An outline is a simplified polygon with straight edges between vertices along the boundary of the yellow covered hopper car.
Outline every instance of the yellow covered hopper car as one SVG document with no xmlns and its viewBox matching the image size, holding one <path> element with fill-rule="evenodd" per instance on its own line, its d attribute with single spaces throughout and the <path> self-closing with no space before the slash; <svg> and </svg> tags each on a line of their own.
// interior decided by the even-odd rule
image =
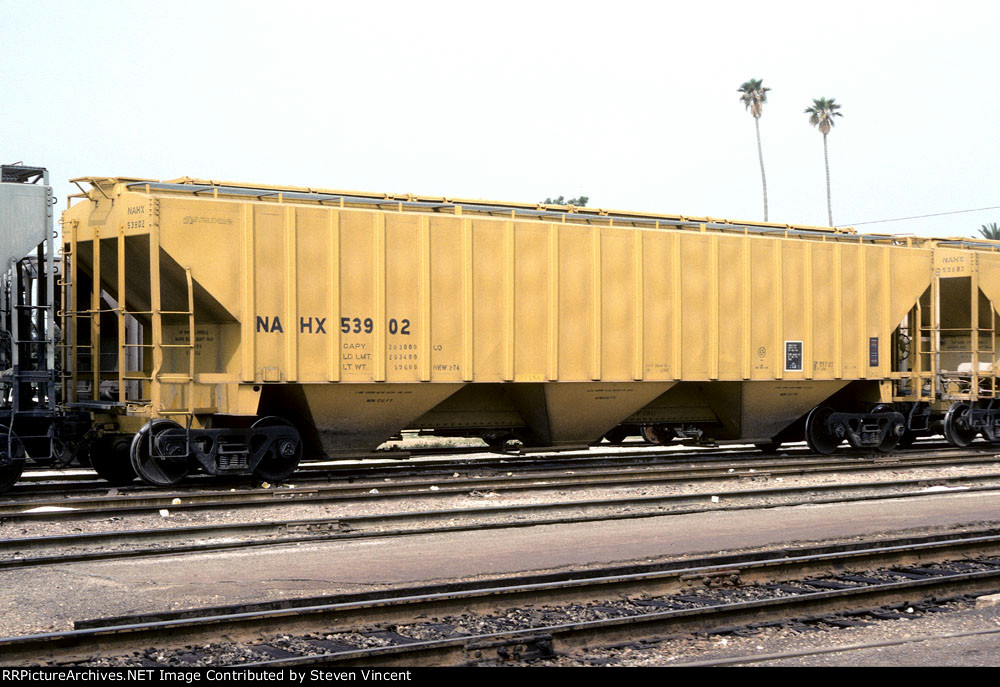
<svg viewBox="0 0 1000 687">
<path fill-rule="evenodd" d="M 170 484 L 198 466 L 211 474 L 249 472 L 281 480 L 305 457 L 367 452 L 405 429 L 552 445 L 583 445 L 637 431 L 654 440 L 740 441 L 768 445 L 806 438 L 815 451 L 831 452 L 845 439 L 855 446 L 888 450 L 941 427 L 955 445 L 997 437 L 995 304 L 1000 296 L 1000 244 L 984 241 L 915 239 L 828 229 L 562 207 L 237 184 L 185 178 L 167 182 L 125 178 L 84 178 L 85 194 L 63 214 L 63 401 L 68 407 L 91 409 L 104 437 L 94 465 L 104 476 Z"/>
</svg>

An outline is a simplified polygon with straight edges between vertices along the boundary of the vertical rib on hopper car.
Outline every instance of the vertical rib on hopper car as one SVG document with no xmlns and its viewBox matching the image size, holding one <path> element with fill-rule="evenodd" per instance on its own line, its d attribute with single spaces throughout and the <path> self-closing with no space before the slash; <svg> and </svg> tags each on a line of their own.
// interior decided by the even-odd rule
<svg viewBox="0 0 1000 687">
<path fill-rule="evenodd" d="M 121 178 L 86 178 L 91 188 L 63 215 L 65 293 L 64 402 L 92 409 L 103 425 L 107 451 L 154 483 L 171 484 L 196 465 L 213 474 L 251 471 L 280 480 L 304 456 L 369 451 L 406 428 L 559 445 L 588 444 L 633 429 L 660 441 L 680 437 L 765 443 L 806 438 L 816 451 L 831 452 L 842 441 L 886 450 L 941 426 L 954 443 L 995 431 L 995 300 L 1000 297 L 1000 255 L 994 242 L 958 243 L 817 229 L 581 209 L 230 184 L 184 179 L 166 182 Z"/>
</svg>

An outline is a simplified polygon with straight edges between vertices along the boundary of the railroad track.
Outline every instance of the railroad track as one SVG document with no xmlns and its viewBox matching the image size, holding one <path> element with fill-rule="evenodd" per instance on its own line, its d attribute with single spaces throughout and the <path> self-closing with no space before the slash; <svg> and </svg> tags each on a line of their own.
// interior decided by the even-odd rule
<svg viewBox="0 0 1000 687">
<path fill-rule="evenodd" d="M 585 469 L 602 466 L 615 467 L 677 464 L 679 460 L 694 465 L 709 465 L 725 461 L 760 460 L 764 454 L 754 449 L 747 450 L 711 451 L 705 448 L 682 450 L 647 447 L 643 449 L 616 452 L 596 451 L 587 453 L 551 454 L 493 453 L 488 457 L 455 459 L 453 453 L 441 458 L 434 453 L 418 459 L 389 462 L 383 460 L 359 462 L 301 464 L 288 483 L 306 483 L 388 478 L 397 479 L 438 475 L 450 475 L 457 471 L 504 472 L 514 469 L 524 473 L 532 470 Z M 86 468 L 75 468 L 67 470 L 45 470 L 26 473 L 17 485 L 3 495 L 8 498 L 21 498 L 55 492 L 61 494 L 106 493 L 111 486 Z M 250 481 L 245 477 L 230 478 L 193 474 L 173 488 L 206 488 L 235 487 L 246 489 Z M 163 491 L 162 487 L 148 486 L 137 481 L 117 488 L 127 492 Z M 790 449 L 789 455 L 805 460 L 813 454 L 801 449 Z M 839 461 L 864 460 L 866 453 L 840 457 Z M 978 449 L 984 456 L 990 452 Z"/>
<path fill-rule="evenodd" d="M 912 456 L 933 453 L 945 458 L 949 455 L 995 455 L 1000 449 L 979 441 L 964 451 L 957 451 L 943 442 L 926 441 L 890 454 L 844 451 L 832 456 L 819 456 L 810 452 L 805 444 L 788 446 L 780 451 L 781 459 L 749 447 L 654 446 L 637 443 L 610 449 L 606 446 L 596 447 L 588 451 L 571 451 L 556 453 L 539 449 L 527 452 L 480 449 L 442 451 L 437 449 L 418 454 L 386 452 L 384 457 L 362 461 L 315 462 L 301 464 L 290 482 L 313 480 L 361 479 L 417 477 L 474 469 L 504 471 L 516 468 L 520 471 L 611 466 L 631 466 L 673 464 L 680 460 L 705 465 L 729 461 L 770 461 L 779 466 L 790 461 L 844 464 L 867 460 L 880 461 L 907 460 Z M 51 491 L 59 492 L 108 491 L 109 485 L 86 468 L 34 470 L 24 474 L 18 484 L 6 496 L 21 497 Z M 247 478 L 226 478 L 198 475 L 185 479 L 184 485 L 247 486 Z M 136 482 L 119 488 L 134 491 L 163 489 Z M 486 455 L 490 457 L 468 457 L 455 459 L 459 456 Z"/>
<path fill-rule="evenodd" d="M 619 452 L 596 451 L 587 453 L 549 454 L 494 453 L 489 457 L 455 459 L 452 453 L 443 458 L 428 456 L 417 460 L 352 462 L 333 465 L 326 463 L 302 464 L 288 482 L 293 483 L 389 478 L 396 479 L 434 475 L 450 475 L 457 471 L 505 472 L 514 469 L 521 471 L 624 466 L 675 464 L 682 460 L 693 465 L 748 460 L 757 461 L 766 455 L 757 450 L 709 451 L 705 448 L 689 451 L 664 450 L 648 447 L 644 450 L 631 450 Z M 86 468 L 76 468 L 69 470 L 47 470 L 27 473 L 17 485 L 5 493 L 5 497 L 22 497 L 51 492 L 64 493 L 106 492 L 111 486 Z M 245 477 L 228 478 L 202 475 L 194 475 L 181 482 L 179 486 L 196 488 L 230 486 L 246 488 L 250 481 Z M 153 487 L 137 482 L 117 487 L 119 491 L 162 491 L 163 487 Z M 809 456 L 823 460 L 801 449 L 791 449 L 788 455 L 807 460 Z M 841 462 L 865 459 L 866 453 L 838 457 Z M 984 456 L 990 451 L 980 451 Z"/>
<path fill-rule="evenodd" d="M 813 504 L 836 503 L 937 496 L 942 488 L 961 489 L 965 494 L 1000 490 L 1000 472 L 988 475 L 962 476 L 931 480 L 900 480 L 885 482 L 802 486 L 704 493 L 540 503 L 511 506 L 487 506 L 458 509 L 412 511 L 380 514 L 277 521 L 266 521 L 18 538 L 0 540 L 0 570 L 84 561 L 117 559 L 378 537 L 397 537 L 452 532 L 646 518 L 726 510 L 747 510 Z"/>
<path fill-rule="evenodd" d="M 109 515 L 144 512 L 166 508 L 181 511 L 200 511 L 276 507 L 298 504 L 325 504 L 352 501 L 381 501 L 433 497 L 466 496 L 472 492 L 511 493 L 584 490 L 605 487 L 633 487 L 682 484 L 701 481 L 738 481 L 776 477 L 958 466 L 984 466 L 1000 462 L 992 451 L 969 450 L 960 452 L 923 452 L 887 459 L 827 459 L 727 461 L 698 465 L 644 464 L 607 467 L 574 465 L 574 469 L 553 470 L 531 466 L 501 475 L 442 474 L 437 477 L 399 478 L 396 482 L 376 481 L 377 472 L 365 478 L 334 485 L 323 479 L 312 485 L 297 484 L 293 487 L 219 490 L 185 490 L 131 489 L 109 495 L 106 488 L 100 490 L 101 496 L 84 497 L 32 498 L 22 494 L 0 501 L 0 518 L 7 522 L 77 518 L 85 514 Z M 984 481 L 994 479 L 997 475 L 982 475 Z"/>
<path fill-rule="evenodd" d="M 0 639 L 0 653 L 8 665 L 89 662 L 96 657 L 122 657 L 118 664 L 146 665 L 172 655 L 172 666 L 182 654 L 187 664 L 217 665 L 215 657 L 240 655 L 239 664 L 273 668 L 303 665 L 449 665 L 543 658 L 583 648 L 655 639 L 686 632 L 716 632 L 741 626 L 791 621 L 851 624 L 863 619 L 908 617 L 896 607 L 936 603 L 1000 590 L 1000 528 L 953 535 L 936 535 L 842 545 L 799 548 L 571 573 L 499 578 L 489 580 L 274 602 L 82 621 L 71 631 Z M 239 653 L 226 647 L 239 644 Z"/>
<path fill-rule="evenodd" d="M 722 446 L 670 445 L 654 445 L 643 442 L 630 442 L 618 445 L 600 444 L 590 447 L 543 447 L 499 449 L 486 446 L 472 447 L 395 450 L 381 451 L 368 454 L 300 463 L 295 474 L 340 474 L 371 470 L 383 470 L 393 473 L 413 471 L 418 465 L 417 475 L 428 469 L 473 465 L 498 468 L 515 463 L 541 463 L 556 456 L 558 460 L 614 460 L 618 458 L 653 459 L 668 457 L 689 459 L 712 458 L 723 454 L 735 456 L 743 455 L 757 457 L 768 455 L 753 447 L 746 445 Z M 89 468 L 81 467 L 64 468 L 41 468 L 27 472 L 20 478 L 22 483 L 36 483 L 54 480 L 66 482 L 100 481 Z M 781 454 L 809 453 L 803 442 L 782 448 Z M 187 481 L 210 479 L 220 481 L 226 478 L 193 474 Z M 934 448 L 948 448 L 947 444 L 927 441 L 922 445 Z"/>
<path fill-rule="evenodd" d="M 1000 634 L 1000 629 L 985 629 L 980 630 L 927 635 L 891 640 L 838 645 L 778 653 L 735 656 L 713 659 L 690 661 L 678 661 L 670 664 L 675 667 L 715 667 L 739 665 L 770 664 L 791 659 L 816 656 L 825 654 L 844 653 L 874 649 L 878 650 L 905 645 L 953 639 L 965 639 Z"/>
</svg>

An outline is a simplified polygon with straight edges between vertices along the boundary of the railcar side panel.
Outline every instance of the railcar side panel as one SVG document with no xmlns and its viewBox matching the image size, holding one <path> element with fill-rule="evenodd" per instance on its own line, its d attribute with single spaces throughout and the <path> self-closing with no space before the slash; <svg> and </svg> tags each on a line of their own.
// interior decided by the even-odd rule
<svg viewBox="0 0 1000 687">
<path fill-rule="evenodd" d="M 783 369 L 784 353 L 777 344 L 775 335 L 778 317 L 776 305 L 780 300 L 780 272 L 777 252 L 778 242 L 748 239 L 751 253 L 750 319 L 751 325 L 752 379 L 769 380 L 777 378 Z"/>
<path fill-rule="evenodd" d="M 559 328 L 558 367 L 560 380 L 589 380 L 591 376 L 595 345 L 594 328 L 595 312 L 593 283 L 595 279 L 593 241 L 590 229 L 576 227 L 566 227 L 560 231 L 559 237 L 558 296 Z"/>
<path fill-rule="evenodd" d="M 810 244 L 810 301 L 806 305 L 810 321 L 810 345 L 808 349 L 807 378 L 816 379 L 833 379 L 840 375 L 836 364 L 837 354 L 837 339 L 842 320 L 836 308 L 841 296 L 841 290 L 837 287 L 838 279 L 837 251 L 835 246 L 821 243 Z"/>
<path fill-rule="evenodd" d="M 643 378 L 650 381 L 674 380 L 680 371 L 674 364 L 674 347 L 677 340 L 674 324 L 677 320 L 680 301 L 679 294 L 674 298 L 673 286 L 675 277 L 679 280 L 677 261 L 673 259 L 674 235 L 666 232 L 640 232 L 642 238 L 643 306 L 642 338 L 643 357 Z"/>
<path fill-rule="evenodd" d="M 531 224 L 516 222 L 514 228 L 515 235 L 514 314 L 514 382 L 540 382 L 546 380 L 549 346 L 549 308 L 548 289 L 550 276 L 549 241 L 549 230 L 545 224 Z"/>
<path fill-rule="evenodd" d="M 747 378 L 749 370 L 744 371 L 743 364 L 746 345 L 745 337 L 750 336 L 746 330 L 750 315 L 749 308 L 747 274 L 744 268 L 744 252 L 749 249 L 747 240 L 739 237 L 716 237 L 717 244 L 718 281 L 717 296 L 718 300 L 717 337 L 718 364 L 715 377 L 722 379 L 736 380 Z"/>
<path fill-rule="evenodd" d="M 631 230 L 612 228 L 605 228 L 602 233 L 600 279 L 601 305 L 601 379 L 619 381 L 632 380 L 636 362 L 635 339 L 636 304 L 634 239 Z M 556 313 L 556 319 L 561 329 L 565 317 L 563 313 Z"/>
<path fill-rule="evenodd" d="M 506 223 L 479 219 L 475 219 L 472 224 L 473 238 L 472 256 L 473 310 L 472 316 L 473 342 L 472 356 L 474 365 L 473 374 L 474 379 L 499 380 L 506 379 L 506 359 L 510 337 L 507 331 L 507 286 Z M 420 361 L 421 340 L 411 336 L 404 344 L 409 360 Z M 431 309 L 431 294 L 426 292 L 426 308 Z M 400 318 L 403 313 L 396 313 L 389 316 Z M 429 273 L 430 265 L 426 264 L 425 268 Z"/>
<path fill-rule="evenodd" d="M 680 378 L 694 380 L 709 379 L 710 346 L 712 335 L 712 316 L 710 301 L 717 284 L 713 274 L 710 248 L 711 238 L 706 235 L 682 235 L 679 262 L 684 275 L 681 285 L 682 314 L 679 321 L 682 344 Z"/>
</svg>

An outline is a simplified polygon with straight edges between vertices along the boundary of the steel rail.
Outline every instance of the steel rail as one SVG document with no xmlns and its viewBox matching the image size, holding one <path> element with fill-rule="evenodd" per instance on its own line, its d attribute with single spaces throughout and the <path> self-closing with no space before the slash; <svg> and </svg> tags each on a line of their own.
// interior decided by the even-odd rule
<svg viewBox="0 0 1000 687">
<path fill-rule="evenodd" d="M 418 666 L 464 665 L 490 660 L 502 661 L 549 656 L 598 645 L 614 644 L 638 640 L 659 640 L 678 633 L 717 631 L 760 623 L 794 619 L 815 621 L 837 612 L 875 608 L 900 603 L 911 603 L 916 599 L 944 599 L 995 590 L 1000 583 L 1000 571 L 990 570 L 925 579 L 882 584 L 854 589 L 834 590 L 685 610 L 669 611 L 614 619 L 598 620 L 459 638 L 427 641 L 378 648 L 272 660 L 240 665 L 244 667 L 287 667 L 305 665 L 372 666 L 393 665 Z"/>
<path fill-rule="evenodd" d="M 580 453 L 535 450 L 507 452 L 477 447 L 467 450 L 420 452 L 387 452 L 382 456 L 363 459 L 327 459 L 300 464 L 290 482 L 324 476 L 328 479 L 405 474 L 421 475 L 453 472 L 457 470 L 480 469 L 510 470 L 513 466 L 520 470 L 545 469 L 550 466 L 584 466 L 592 464 L 621 465 L 683 461 L 703 463 L 740 460 L 742 456 L 755 460 L 768 456 L 755 449 L 732 449 L 701 447 L 672 447 L 640 445 L 644 448 L 619 451 L 595 451 Z M 84 488 L 106 491 L 109 484 L 85 468 L 71 468 L 73 472 L 86 474 L 66 475 L 59 469 L 38 469 L 24 475 L 4 496 L 20 496 L 32 491 L 53 491 L 66 488 L 64 482 L 83 483 Z M 195 474 L 185 479 L 182 485 L 203 481 L 246 484 L 247 476 L 230 477 Z M 803 447 L 791 447 L 781 452 L 794 458 L 801 454 L 820 460 L 825 458 L 810 453 Z M 840 460 L 859 460 L 871 455 L 867 454 L 841 454 Z M 163 489 L 144 485 L 137 481 L 123 486 L 130 489 Z M 906 454 L 878 454 L 889 460 Z M 979 446 L 979 454 L 992 453 Z M 490 457 L 475 458 L 479 454 Z"/>
<path fill-rule="evenodd" d="M 834 565 L 848 562 L 852 565 L 863 566 L 899 564 L 906 555 L 906 563 L 925 562 L 947 556 L 983 555 L 1000 548 L 1000 527 L 926 535 L 899 536 L 873 540 L 795 546 L 736 553 L 689 557 L 679 556 L 653 563 L 638 563 L 574 571 L 527 574 L 511 574 L 483 580 L 453 582 L 405 588 L 389 588 L 381 590 L 250 603 L 109 617 L 76 621 L 73 629 L 83 629 L 262 611 L 326 605 L 350 601 L 363 601 L 512 587 L 564 590 L 570 592 L 569 599 L 580 598 L 572 590 L 582 590 L 589 595 L 592 582 L 604 590 L 616 579 L 662 594 L 672 593 L 696 585 L 738 577 L 741 583 L 790 579 L 817 572 L 825 561 L 831 564 L 821 571 L 842 570 Z M 635 591 L 623 587 L 624 592 Z"/>
<path fill-rule="evenodd" d="M 744 455 L 751 460 L 773 457 L 778 453 L 763 453 L 756 448 L 716 446 L 659 446 L 636 443 L 622 450 L 610 451 L 607 446 L 594 446 L 587 453 L 580 450 L 532 449 L 505 451 L 483 447 L 449 449 L 413 449 L 397 453 L 390 451 L 357 459 L 337 458 L 300 463 L 294 479 L 303 479 L 310 473 L 332 476 L 356 477 L 360 474 L 386 475 L 399 473 L 426 474 L 435 470 L 446 472 L 471 468 L 507 470 L 514 466 L 526 470 L 549 465 L 556 466 L 585 465 L 590 463 L 621 464 L 683 460 L 701 463 L 740 460 Z M 820 456 L 812 453 L 803 445 L 792 445 L 780 450 L 780 454 L 804 461 L 811 459 L 820 462 L 835 460 L 845 461 L 869 459 L 891 461 L 925 453 L 955 454 L 956 449 L 940 442 L 926 442 L 887 454 L 868 451 L 843 451 L 831 456 Z M 84 474 L 65 475 L 62 470 L 39 468 L 25 474 L 9 494 L 22 494 L 29 483 L 50 482 L 89 482 L 106 490 L 108 484 L 85 468 L 70 468 L 73 472 L 88 471 Z M 995 455 L 999 449 L 984 442 L 977 442 L 956 455 Z M 187 479 L 192 481 L 228 479 L 220 476 L 194 475 Z M 136 481 L 127 488 L 146 488 Z M 246 475 L 231 481 L 246 483 Z M 480 454 L 490 457 L 477 458 L 471 457 Z M 52 485 L 56 490 L 64 485 Z M 455 456 L 471 456 L 464 459 Z"/>
<path fill-rule="evenodd" d="M 431 470 L 451 471 L 473 467 L 485 469 L 510 469 L 511 465 L 536 466 L 570 464 L 648 462 L 672 461 L 678 459 L 702 463 L 741 459 L 742 455 L 754 460 L 769 456 L 757 449 L 744 447 L 660 446 L 637 443 L 622 450 L 607 450 L 608 446 L 594 447 L 585 453 L 580 449 L 567 450 L 539 449 L 505 451 L 486 447 L 447 449 L 388 451 L 356 458 L 336 457 L 300 463 L 295 474 L 297 480 L 310 473 L 333 476 L 339 475 L 355 477 L 359 474 L 411 472 L 415 474 L 425 474 Z M 29 483 L 56 481 L 79 482 L 93 482 L 107 488 L 107 483 L 83 466 L 68 469 L 83 474 L 65 475 L 63 470 L 38 468 L 24 474 L 15 487 L 7 493 L 15 493 Z M 801 454 L 819 459 L 826 457 L 812 455 L 804 445 L 785 448 L 780 453 L 795 457 Z M 187 480 L 226 480 L 226 477 L 197 474 Z M 872 454 L 868 453 L 840 454 L 840 460 L 859 459 Z M 921 447 L 932 450 L 951 448 L 932 444 Z M 878 455 L 888 458 L 903 456 L 904 452 Z M 973 447 L 984 453 L 989 453 L 986 445 Z M 245 483 L 246 476 L 230 478 Z M 145 487 L 136 481 L 128 487 Z"/>
<path fill-rule="evenodd" d="M 742 583 L 798 579 L 818 572 L 862 570 L 880 566 L 995 554 L 1000 548 L 1000 530 L 994 529 L 957 536 L 939 535 L 780 550 L 568 573 L 504 578 L 304 599 L 118 617 L 78 623 L 74 630 L 0 639 L 0 653 L 7 664 L 46 661 L 68 662 L 155 646 L 214 641 L 222 634 L 230 641 L 257 639 L 269 633 L 324 628 L 325 633 L 356 629 L 359 624 L 413 622 L 419 616 L 488 611 L 531 603 L 567 603 L 639 593 L 657 597 L 683 591 L 710 579 L 737 579 Z M 1000 569 L 788 597 L 629 616 L 608 621 L 595 621 L 360 651 L 271 661 L 266 665 L 295 665 L 306 662 L 349 664 L 355 661 L 390 662 L 403 659 L 415 666 L 430 657 L 432 661 L 463 662 L 512 646 L 542 643 L 556 649 L 615 639 L 655 636 L 659 633 L 719 628 L 720 624 L 773 620 L 776 607 L 785 615 L 826 613 L 847 608 L 885 604 L 902 596 L 911 601 L 915 590 L 925 596 L 994 588 L 1000 583 Z"/>
<path fill-rule="evenodd" d="M 669 667 L 712 667 L 728 665 L 745 665 L 761 663 L 769 663 L 782 660 L 811 656 L 871 649 L 878 649 L 948 639 L 954 639 L 999 634 L 1000 628 L 983 630 L 947 633 L 903 638 L 903 639 L 829 646 L 797 651 L 763 654 L 752 656 L 732 656 L 723 658 L 694 661 L 678 661 L 669 663 Z"/>
<path fill-rule="evenodd" d="M 789 487 L 695 495 L 685 494 L 634 498 L 407 512 L 363 516 L 216 525 L 34 537 L 0 540 L 0 570 L 77 562 L 170 555 L 175 554 L 367 538 L 380 538 L 605 521 L 637 519 L 720 511 L 764 509 L 811 504 L 823 504 L 941 496 L 940 492 L 926 490 L 927 480 L 909 480 L 887 483 Z M 1000 491 L 1000 485 L 965 487 L 961 494 Z M 85 547 L 147 545 L 151 548 L 81 551 Z M 932 480 L 939 482 L 963 483 L 982 478 L 972 476 Z M 53 551 L 51 555 L 25 556 L 27 551 Z M 203 543 L 164 546 L 172 542 L 198 540 Z M 253 536 L 257 539 L 233 541 L 234 536 Z M 849 494 L 872 489 L 879 493 Z M 217 542 L 203 542 L 208 537 L 219 538 Z"/>
<path fill-rule="evenodd" d="M 719 465 L 734 466 L 749 461 L 752 467 L 757 462 L 776 464 L 825 464 L 833 462 L 846 464 L 870 459 L 891 461 L 918 457 L 996 455 L 995 451 L 969 449 L 956 452 L 953 448 L 951 452 L 935 450 L 922 451 L 910 454 L 818 456 L 792 450 L 786 458 L 776 458 L 757 451 L 689 454 L 658 451 L 599 452 L 566 455 L 512 454 L 501 457 L 455 459 L 450 455 L 442 460 L 424 457 L 395 461 L 340 464 L 320 463 L 302 464 L 288 482 L 312 479 L 370 479 L 388 476 L 419 477 L 473 470 L 506 472 L 515 469 L 520 472 L 599 467 L 636 467 L 646 465 L 680 468 L 686 466 L 696 469 Z M 86 482 L 106 491 L 108 483 L 88 473 L 65 476 L 56 471 L 39 471 L 26 475 L 23 481 L 5 494 L 6 499 L 44 485 L 46 491 L 64 488 L 63 482 Z M 246 476 L 227 477 L 201 474 L 191 476 L 177 486 L 203 482 L 247 484 Z M 120 487 L 151 490 L 164 488 L 147 486 L 137 481 Z"/>
<path fill-rule="evenodd" d="M 1000 464 L 996 456 L 972 452 L 941 458 L 911 458 L 890 462 L 809 461 L 804 463 L 773 461 L 705 467 L 682 466 L 618 468 L 595 468 L 581 474 L 549 471 L 526 476 L 445 477 L 445 481 L 425 478 L 396 483 L 369 481 L 273 489 L 251 489 L 205 492 L 144 490 L 136 494 L 129 493 L 98 497 L 12 500 L 0 501 L 0 517 L 16 519 L 57 519 L 91 513 L 115 513 L 167 508 L 182 510 L 266 506 L 365 499 L 385 500 L 432 496 L 465 495 L 472 491 L 510 492 L 589 489 L 600 487 L 621 487 L 709 481 L 737 481 L 775 476 L 792 476 L 840 472 L 871 472 L 959 465 Z M 998 473 L 983 475 L 985 479 L 1000 478 Z"/>
</svg>

